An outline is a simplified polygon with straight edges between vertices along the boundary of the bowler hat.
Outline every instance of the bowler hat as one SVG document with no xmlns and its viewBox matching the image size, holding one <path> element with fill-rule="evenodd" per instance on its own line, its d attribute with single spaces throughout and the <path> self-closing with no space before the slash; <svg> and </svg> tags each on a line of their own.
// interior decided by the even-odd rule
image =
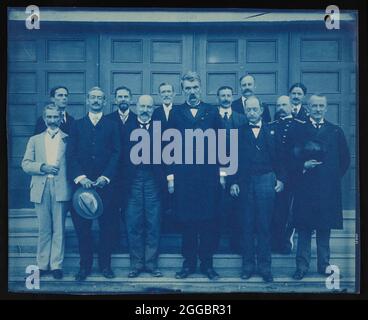
<svg viewBox="0 0 368 320">
<path fill-rule="evenodd" d="M 73 206 L 76 212 L 82 217 L 86 219 L 95 219 L 102 215 L 103 211 L 103 203 L 99 195 L 94 188 L 88 189 L 81 187 L 74 192 L 73 198 Z"/>
<path fill-rule="evenodd" d="M 316 140 L 309 140 L 311 141 L 307 141 L 304 145 L 303 154 L 306 159 L 313 159 L 318 161 L 322 161 L 324 157 L 325 153 L 325 148 L 324 144 L 320 141 Z"/>
</svg>

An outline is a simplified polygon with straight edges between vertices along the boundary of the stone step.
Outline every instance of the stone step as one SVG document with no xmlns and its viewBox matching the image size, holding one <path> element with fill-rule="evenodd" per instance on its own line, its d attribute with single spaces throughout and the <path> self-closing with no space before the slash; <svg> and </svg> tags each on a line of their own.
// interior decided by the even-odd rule
<svg viewBox="0 0 368 320">
<path fill-rule="evenodd" d="M 208 280 L 205 276 L 198 274 L 190 275 L 187 279 L 179 280 L 174 277 L 176 270 L 163 269 L 164 277 L 158 279 L 154 278 L 147 274 L 142 274 L 137 278 L 131 279 L 126 276 L 128 270 L 123 268 L 115 268 L 116 279 L 106 279 L 94 271 L 84 282 L 76 282 L 74 279 L 74 271 L 70 270 L 64 270 L 64 278 L 61 280 L 56 280 L 49 276 L 42 277 L 40 283 L 40 289 L 31 291 L 33 293 L 49 292 L 58 293 L 82 293 L 87 294 L 116 293 L 145 293 L 152 294 L 159 293 L 163 294 L 168 293 L 218 293 L 241 292 L 265 292 L 269 293 L 286 292 L 298 292 L 351 293 L 356 292 L 355 285 L 355 277 L 344 275 L 340 280 L 339 287 L 334 289 L 328 289 L 326 286 L 326 278 L 311 270 L 306 277 L 300 281 L 296 281 L 291 278 L 291 273 L 285 271 L 278 273 L 274 273 L 274 282 L 270 284 L 266 284 L 257 274 L 248 280 L 241 280 L 239 277 L 239 271 L 225 273 L 221 269 L 220 279 L 213 281 Z M 30 292 L 25 286 L 25 274 L 20 273 L 10 276 L 8 288 L 12 292 Z"/>
<path fill-rule="evenodd" d="M 239 273 L 242 263 L 242 259 L 240 255 L 232 254 L 214 254 L 214 266 L 219 272 L 224 273 L 231 274 L 232 272 Z M 27 253 L 9 253 L 9 275 L 19 274 L 19 269 L 23 273 L 27 266 L 36 264 L 36 258 L 35 254 Z M 330 263 L 337 266 L 344 276 L 355 276 L 355 256 L 351 254 L 335 254 L 331 256 Z M 275 274 L 283 274 L 285 273 L 292 274 L 295 268 L 295 255 L 283 255 L 273 254 L 272 259 L 272 269 Z M 163 271 L 168 270 L 178 269 L 182 266 L 183 259 L 180 254 L 161 254 L 159 258 L 159 266 Z M 79 266 L 79 255 L 74 253 L 66 253 L 63 266 L 65 270 L 76 272 Z M 128 270 L 130 263 L 128 254 L 112 254 L 112 268 L 122 268 Z M 311 272 L 316 271 L 316 256 L 312 255 L 310 268 Z M 95 257 L 94 266 L 97 266 L 97 257 Z"/>
<path fill-rule="evenodd" d="M 37 232 L 29 232 L 21 233 L 10 233 L 8 238 L 9 252 L 27 252 L 31 253 L 36 251 L 38 238 Z M 333 234 L 330 241 L 331 253 L 355 253 L 356 247 L 356 239 L 354 235 L 338 234 Z M 161 243 L 160 252 L 165 253 L 174 253 L 181 252 L 181 236 L 178 234 L 163 234 L 161 237 Z M 76 234 L 74 230 L 69 230 L 66 234 L 66 252 L 78 252 L 78 242 Z M 221 253 L 230 252 L 229 240 L 227 235 L 222 235 L 220 241 L 217 252 Z M 125 235 L 122 235 L 118 252 L 127 252 L 128 248 L 127 239 Z M 312 237 L 312 252 L 316 252 L 316 245 L 315 236 Z M 296 249 L 297 233 L 294 238 L 294 252 Z M 95 239 L 97 239 L 97 234 L 95 234 Z"/>
<path fill-rule="evenodd" d="M 34 209 L 9 209 L 9 220 L 8 227 L 10 233 L 21 232 L 28 232 L 37 231 L 38 227 L 38 223 L 36 215 Z M 344 211 L 344 229 L 340 230 L 332 230 L 332 235 L 337 234 L 355 234 L 356 228 L 355 211 Z M 69 213 L 66 220 L 66 230 L 74 230 L 74 228 Z M 94 223 L 92 228 L 97 229 L 97 223 Z"/>
</svg>

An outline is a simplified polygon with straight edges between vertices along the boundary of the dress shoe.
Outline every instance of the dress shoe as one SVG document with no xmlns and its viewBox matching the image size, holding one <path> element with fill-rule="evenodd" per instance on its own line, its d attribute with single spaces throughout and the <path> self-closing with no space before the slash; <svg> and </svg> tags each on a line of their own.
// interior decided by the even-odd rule
<svg viewBox="0 0 368 320">
<path fill-rule="evenodd" d="M 163 277 L 163 276 L 162 272 L 158 269 L 154 269 L 152 270 L 148 270 L 148 273 L 152 274 L 151 275 L 151 276 L 156 277 Z"/>
<path fill-rule="evenodd" d="M 297 269 L 294 274 L 293 277 L 293 279 L 298 280 L 302 280 L 305 276 L 307 272 L 300 269 Z"/>
<path fill-rule="evenodd" d="M 59 280 L 63 278 L 63 271 L 60 269 L 56 269 L 51 271 L 53 278 Z"/>
<path fill-rule="evenodd" d="M 87 276 L 91 273 L 89 271 L 83 268 L 81 268 L 75 276 L 75 280 L 78 281 L 82 281 L 86 280 Z"/>
<path fill-rule="evenodd" d="M 138 269 L 134 269 L 130 271 L 128 275 L 129 278 L 134 278 L 138 277 L 141 272 L 142 271 Z"/>
<path fill-rule="evenodd" d="M 252 277 L 253 273 L 253 271 L 243 270 L 240 276 L 242 278 L 240 279 L 246 280 Z"/>
<path fill-rule="evenodd" d="M 202 270 L 202 273 L 208 277 L 208 279 L 213 280 L 217 280 L 219 279 L 219 275 L 213 268 L 209 268 L 205 270 Z"/>
<path fill-rule="evenodd" d="M 271 272 L 264 272 L 266 273 L 262 273 L 261 276 L 264 282 L 270 283 L 274 281 L 273 276 Z"/>
<path fill-rule="evenodd" d="M 192 269 L 187 268 L 183 268 L 178 272 L 176 273 L 175 278 L 178 279 L 182 279 L 186 278 L 195 271 L 190 270 Z"/>
<path fill-rule="evenodd" d="M 324 276 L 330 276 L 333 272 L 334 271 L 330 272 L 327 272 L 327 268 L 329 265 L 324 266 L 326 267 L 318 267 L 317 269 L 318 273 Z"/>
<path fill-rule="evenodd" d="M 105 268 L 101 271 L 101 272 L 104 277 L 108 279 L 116 278 L 115 277 L 115 275 L 111 268 L 107 268 L 109 267 Z"/>
<path fill-rule="evenodd" d="M 39 274 L 40 276 L 44 276 L 48 274 L 49 272 L 49 270 L 39 269 Z"/>
</svg>

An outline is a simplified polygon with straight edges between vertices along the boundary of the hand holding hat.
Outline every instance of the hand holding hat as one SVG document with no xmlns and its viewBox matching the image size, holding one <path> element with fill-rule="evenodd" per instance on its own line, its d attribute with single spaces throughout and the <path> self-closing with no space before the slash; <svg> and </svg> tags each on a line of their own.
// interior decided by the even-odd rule
<svg viewBox="0 0 368 320">
<path fill-rule="evenodd" d="M 82 217 L 86 219 L 95 219 L 102 215 L 103 211 L 103 205 L 102 200 L 96 190 L 92 189 L 94 188 L 87 189 L 83 187 L 79 187 L 76 191 L 73 196 L 73 206 L 76 212 Z"/>
<path fill-rule="evenodd" d="M 79 183 L 80 183 L 83 188 L 88 189 L 92 188 L 94 183 L 93 181 L 92 181 L 86 177 L 82 178 L 84 179 L 81 179 Z"/>
</svg>

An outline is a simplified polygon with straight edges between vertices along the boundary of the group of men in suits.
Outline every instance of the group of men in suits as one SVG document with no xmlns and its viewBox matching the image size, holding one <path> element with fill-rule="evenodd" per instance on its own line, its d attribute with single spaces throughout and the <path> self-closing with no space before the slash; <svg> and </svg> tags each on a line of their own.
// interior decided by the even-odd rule
<svg viewBox="0 0 368 320">
<path fill-rule="evenodd" d="M 196 271 L 199 259 L 201 272 L 213 281 L 220 278 L 213 265 L 213 257 L 220 239 L 219 219 L 223 216 L 230 222 L 233 249 L 243 256 L 241 279 L 250 279 L 257 271 L 265 282 L 273 282 L 271 252 L 291 253 L 294 226 L 299 234 L 294 279 L 303 279 L 309 268 L 312 230 L 317 230 L 318 271 L 324 275 L 329 264 L 329 240 L 331 228 L 342 228 L 341 179 L 349 165 L 349 151 L 342 129 L 325 120 L 327 97 L 316 94 L 310 97 L 308 106 L 302 105 L 307 90 L 303 84 L 297 83 L 290 88 L 289 95 L 279 97 L 276 104 L 275 121 L 271 122 L 270 110 L 255 94 L 255 78 L 248 74 L 240 78 L 242 97 L 233 102 L 233 88 L 224 85 L 217 90 L 218 108 L 201 101 L 201 80 L 198 74 L 190 71 L 182 76 L 181 87 L 186 101 L 181 105 L 173 105 L 175 93 L 172 83 L 161 83 L 158 90 L 163 104 L 155 109 L 153 98 L 148 95 L 141 95 L 137 102 L 136 114 L 131 111 L 132 93 L 126 85 L 115 89 L 116 111 L 104 116 L 103 109 L 106 103 L 105 93 L 98 86 L 90 89 L 87 96 L 88 115 L 76 121 L 65 112 L 69 91 L 64 87 L 57 87 L 50 92 L 53 104 L 46 107 L 42 118 L 37 121 L 36 134 L 29 141 L 22 165 L 24 170 L 32 176 L 31 199 L 35 204 L 40 223 L 40 233 L 37 260 L 43 273 L 50 269 L 56 278 L 62 278 L 63 234 L 65 215 L 72 192 L 80 186 L 87 189 L 94 187 L 103 200 L 104 214 L 98 219 L 100 232 L 98 255 L 99 268 L 104 277 L 112 279 L 115 275 L 111 267 L 111 254 L 119 238 L 118 226 L 121 215 L 125 218 L 130 257 L 129 277 L 135 278 L 145 271 L 157 278 L 163 275 L 158 266 L 161 218 L 163 210 L 170 210 L 181 228 L 183 265 L 174 277 L 184 279 Z M 209 156 L 208 140 L 204 140 L 204 164 L 197 164 L 195 158 L 192 164 L 132 164 L 130 153 L 135 144 L 130 137 L 134 130 L 146 130 L 152 138 L 153 121 L 160 121 L 163 129 L 174 128 L 184 136 L 186 130 L 225 129 L 228 147 L 231 130 L 238 130 L 238 172 L 230 176 L 219 163 L 211 164 L 206 161 Z M 71 206 L 70 211 L 79 240 L 80 268 L 75 278 L 79 281 L 85 280 L 92 270 L 93 258 L 92 221 L 80 217 Z M 58 150 L 56 158 L 51 154 Z"/>
</svg>

